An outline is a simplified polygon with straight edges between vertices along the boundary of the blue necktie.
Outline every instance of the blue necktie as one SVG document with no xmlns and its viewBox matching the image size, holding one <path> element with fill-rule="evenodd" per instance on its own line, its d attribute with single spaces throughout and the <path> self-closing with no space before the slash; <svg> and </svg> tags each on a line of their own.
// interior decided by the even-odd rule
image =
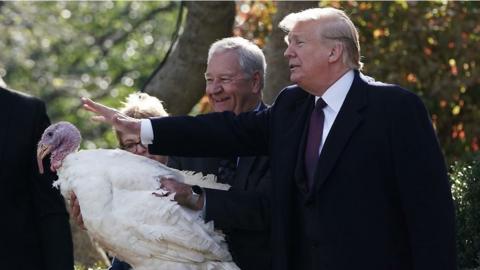
<svg viewBox="0 0 480 270">
<path fill-rule="evenodd" d="M 314 182 L 314 176 L 316 167 L 318 162 L 320 145 L 321 145 L 323 132 L 324 120 L 325 116 L 324 115 L 323 108 L 327 105 L 322 98 L 318 99 L 310 117 L 310 121 L 308 129 L 308 134 L 306 146 L 305 151 L 305 170 L 307 179 L 308 189 L 311 190 Z"/>
</svg>

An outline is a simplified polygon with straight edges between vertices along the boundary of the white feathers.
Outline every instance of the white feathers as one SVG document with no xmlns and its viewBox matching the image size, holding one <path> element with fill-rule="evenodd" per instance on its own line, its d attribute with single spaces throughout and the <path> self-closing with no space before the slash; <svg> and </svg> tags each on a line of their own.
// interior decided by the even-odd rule
<svg viewBox="0 0 480 270">
<path fill-rule="evenodd" d="M 177 270 L 204 269 L 238 269 L 231 259 L 222 234 L 214 230 L 212 222 L 205 223 L 201 217 L 201 213 L 184 208 L 173 201 L 173 194 L 167 197 L 155 197 L 152 192 L 159 192 L 160 177 L 171 177 L 189 184 L 218 189 L 228 189 L 228 185 L 216 183 L 213 178 L 191 173 L 185 173 L 165 166 L 153 160 L 121 150 L 83 150 L 67 156 L 58 172 L 59 180 L 53 184 L 59 186 L 64 197 L 68 198 L 71 190 L 77 195 L 85 225 L 89 234 L 114 255 L 131 264 L 136 270 L 173 269 Z"/>
</svg>

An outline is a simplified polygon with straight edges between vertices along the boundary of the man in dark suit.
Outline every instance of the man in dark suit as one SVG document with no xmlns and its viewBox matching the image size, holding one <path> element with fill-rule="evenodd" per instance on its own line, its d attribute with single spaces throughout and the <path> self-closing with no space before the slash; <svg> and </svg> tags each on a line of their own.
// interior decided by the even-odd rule
<svg viewBox="0 0 480 270">
<path fill-rule="evenodd" d="M 252 221 L 245 218 L 241 212 L 237 215 L 231 215 L 232 212 L 239 212 L 245 200 L 255 199 L 259 197 L 266 198 L 262 193 L 269 193 L 265 190 L 270 186 L 269 163 L 268 158 L 264 156 L 236 157 L 189 157 L 169 156 L 168 161 L 168 166 L 179 169 L 217 175 L 219 182 L 231 185 L 229 192 L 219 192 L 212 190 L 205 189 L 209 202 L 204 212 L 206 221 L 213 220 L 216 227 L 223 230 L 234 262 L 242 269 L 249 270 L 262 270 L 271 268 L 271 262 L 268 225 L 267 220 L 260 225 L 252 226 Z M 263 83 L 266 66 L 265 58 L 260 48 L 247 40 L 239 37 L 225 38 L 214 43 L 210 47 L 206 73 L 206 92 L 213 110 L 217 112 L 229 111 L 237 114 L 250 111 L 260 111 L 266 109 L 266 105 L 262 101 L 262 93 Z M 115 260 L 112 264 L 111 270 L 131 269 L 126 263 Z M 172 182 L 179 189 L 183 189 L 183 184 Z M 267 213 L 263 218 L 267 219 Z"/>
<path fill-rule="evenodd" d="M 2 187 L 0 193 L 2 220 L 0 227 L 2 238 L 0 252 L 0 268 L 5 269 L 32 270 L 64 270 L 73 269 L 73 249 L 68 216 L 63 199 L 58 190 L 51 187 L 54 175 L 50 174 L 39 175 L 36 162 L 36 145 L 43 131 L 50 123 L 46 113 L 44 104 L 38 99 L 10 90 L 0 87 L 0 116 L 2 120 L 0 131 L 0 179 Z"/>
<path fill-rule="evenodd" d="M 268 193 L 267 189 L 270 184 L 269 165 L 268 157 L 262 156 L 236 157 L 230 158 L 208 157 L 180 157 L 170 156 L 168 165 L 174 168 L 217 175 L 219 181 L 231 185 L 230 192 L 218 192 L 211 190 L 205 190 L 208 203 L 205 209 L 205 215 L 206 221 L 213 220 L 216 227 L 223 230 L 226 234 L 226 239 L 234 261 L 241 269 L 252 270 L 256 269 L 262 270 L 271 268 L 268 223 L 256 227 L 252 226 L 251 221 L 241 214 L 233 215 L 231 213 L 240 211 L 245 200 L 251 200 L 252 196 L 257 196 L 262 193 Z M 267 108 L 262 101 L 262 92 L 266 63 L 262 52 L 257 46 L 245 39 L 238 37 L 225 38 L 214 43 L 210 47 L 206 73 L 206 92 L 213 111 L 218 112 L 230 111 L 236 114 L 252 111 L 261 111 Z"/>
<path fill-rule="evenodd" d="M 137 121 L 123 117 L 114 111 L 89 100 L 84 100 L 86 109 L 96 112 L 118 128 L 141 136 L 145 142 L 150 142 L 146 130 L 153 129 L 153 140 L 149 146 L 150 152 L 167 154 L 242 155 L 269 155 L 272 175 L 271 198 L 271 217 L 273 269 L 456 269 L 454 211 L 445 163 L 428 114 L 421 100 L 414 94 L 397 86 L 376 82 L 358 72 L 362 67 L 358 34 L 352 22 L 344 12 L 333 8 L 317 8 L 287 15 L 279 25 L 288 31 L 288 47 L 285 52 L 291 71 L 290 79 L 297 84 L 284 89 L 278 96 L 273 106 L 263 112 L 239 114 L 217 113 L 195 117 L 174 117 Z"/>
</svg>

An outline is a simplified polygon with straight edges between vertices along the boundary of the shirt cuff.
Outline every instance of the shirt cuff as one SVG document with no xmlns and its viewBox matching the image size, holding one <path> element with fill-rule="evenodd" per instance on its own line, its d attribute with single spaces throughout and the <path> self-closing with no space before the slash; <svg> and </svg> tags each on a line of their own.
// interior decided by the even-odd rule
<svg viewBox="0 0 480 270">
<path fill-rule="evenodd" d="M 153 143 L 154 136 L 153 131 L 152 125 L 150 119 L 141 119 L 141 124 L 140 135 L 141 143 L 144 145 L 148 145 Z"/>
</svg>

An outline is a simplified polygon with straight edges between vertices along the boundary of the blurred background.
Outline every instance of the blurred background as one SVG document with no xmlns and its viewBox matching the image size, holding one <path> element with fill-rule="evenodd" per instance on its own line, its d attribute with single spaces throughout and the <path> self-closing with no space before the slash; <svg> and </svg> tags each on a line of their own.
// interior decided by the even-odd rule
<svg viewBox="0 0 480 270">
<path fill-rule="evenodd" d="M 459 269 L 472 269 L 480 265 L 480 167 L 479 163 L 480 109 L 480 2 L 435 1 L 423 2 L 297 1 L 293 2 L 281 1 L 190 2 L 168 1 L 146 2 L 80 2 L 60 1 L 55 2 L 0 2 L 0 75 L 9 87 L 39 97 L 46 102 L 48 112 L 52 122 L 67 120 L 78 126 L 84 138 L 82 148 L 112 148 L 117 146 L 114 134 L 109 127 L 91 123 L 90 114 L 80 108 L 80 97 L 86 96 L 110 106 L 118 107 L 127 95 L 136 91 L 143 91 L 161 98 L 170 114 L 195 114 L 208 112 L 210 108 L 203 95 L 205 88 L 203 76 L 209 44 L 218 39 L 233 35 L 242 36 L 253 41 L 263 48 L 267 58 L 268 68 L 264 98 L 272 104 L 277 93 L 288 84 L 288 65 L 283 56 L 285 34 L 276 25 L 288 13 L 312 7 L 331 6 L 344 9 L 359 29 L 365 73 L 380 81 L 398 84 L 420 95 L 429 110 L 450 170 L 457 214 Z M 76 229 L 75 251 L 79 269 L 90 267 L 102 259 L 82 232 Z"/>
</svg>

